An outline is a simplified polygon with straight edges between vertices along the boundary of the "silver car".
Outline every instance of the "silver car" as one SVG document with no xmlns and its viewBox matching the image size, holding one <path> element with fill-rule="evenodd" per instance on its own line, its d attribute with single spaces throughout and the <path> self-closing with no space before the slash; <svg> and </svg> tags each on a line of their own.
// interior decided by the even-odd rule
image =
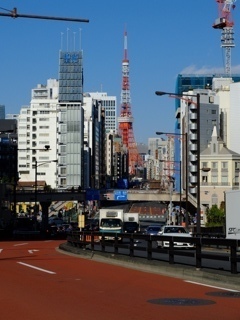
<svg viewBox="0 0 240 320">
<path fill-rule="evenodd" d="M 184 237 L 188 238 L 192 236 L 192 235 L 187 229 L 182 226 L 174 225 L 164 225 L 158 233 L 158 235 L 175 237 L 179 237 L 184 238 Z M 175 239 L 174 243 L 174 247 L 183 248 L 193 248 L 195 244 L 187 242 L 187 238 L 185 242 L 182 238 L 181 240 L 177 241 Z M 160 246 L 164 248 L 169 247 L 169 241 L 163 240 L 165 241 L 157 241 L 158 246 Z"/>
</svg>

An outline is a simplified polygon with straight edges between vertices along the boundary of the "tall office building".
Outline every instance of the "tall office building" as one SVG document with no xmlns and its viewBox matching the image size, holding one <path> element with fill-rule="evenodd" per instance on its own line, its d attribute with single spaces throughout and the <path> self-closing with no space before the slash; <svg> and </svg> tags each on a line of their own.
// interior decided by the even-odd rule
<svg viewBox="0 0 240 320">
<path fill-rule="evenodd" d="M 117 133 L 117 100 L 116 96 L 108 96 L 107 93 L 103 92 L 88 92 L 90 93 L 85 93 L 85 97 L 89 97 L 100 102 L 104 110 L 105 116 L 105 130 L 106 134 L 111 133 Z"/>
<path fill-rule="evenodd" d="M 89 93 L 85 93 L 83 106 L 84 112 L 84 177 L 84 185 L 86 188 L 90 186 L 93 188 L 98 188 L 102 187 L 106 185 L 106 142 L 107 137 L 105 124 L 106 116 L 105 108 L 103 105 L 105 100 L 101 100 L 99 94 Z M 88 175 L 91 175 L 89 180 Z M 106 99 L 106 95 L 104 98 Z"/>
<path fill-rule="evenodd" d="M 57 138 L 58 146 L 58 162 L 59 166 L 58 179 L 58 187 L 64 189 L 71 187 L 75 187 L 82 186 L 83 182 L 83 156 L 84 126 L 83 97 L 83 70 L 82 51 L 60 51 L 59 62 L 59 94 Z"/>
<path fill-rule="evenodd" d="M 176 81 L 175 92 L 178 94 L 182 94 L 183 92 L 187 92 L 200 89 L 215 90 L 215 89 L 218 91 L 222 89 L 226 86 L 226 80 L 228 84 L 230 79 L 226 79 L 225 75 L 204 75 L 178 74 Z M 175 109 L 176 113 L 175 132 L 180 134 L 181 124 L 181 116 L 180 112 L 181 108 L 181 100 L 175 98 Z M 236 74 L 237 75 L 232 75 L 231 79 L 234 84 L 240 81 L 240 75 Z M 179 144 L 174 147 L 179 149 Z M 217 79 L 218 84 L 216 84 L 216 77 Z M 218 103 L 215 100 L 214 103 Z M 224 107 L 220 107 L 221 110 Z M 219 85 L 219 80 L 221 82 Z"/>
</svg>

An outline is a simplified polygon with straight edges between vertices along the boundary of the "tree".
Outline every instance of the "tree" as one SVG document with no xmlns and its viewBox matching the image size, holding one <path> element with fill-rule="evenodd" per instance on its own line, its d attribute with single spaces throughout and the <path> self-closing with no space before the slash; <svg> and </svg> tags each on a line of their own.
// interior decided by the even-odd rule
<svg viewBox="0 0 240 320">
<path fill-rule="evenodd" d="M 206 211 L 206 213 L 207 221 L 206 226 L 210 227 L 217 226 L 224 226 L 225 224 L 225 211 L 223 207 L 218 208 L 217 205 L 213 205 L 209 210 L 209 207 Z"/>
</svg>

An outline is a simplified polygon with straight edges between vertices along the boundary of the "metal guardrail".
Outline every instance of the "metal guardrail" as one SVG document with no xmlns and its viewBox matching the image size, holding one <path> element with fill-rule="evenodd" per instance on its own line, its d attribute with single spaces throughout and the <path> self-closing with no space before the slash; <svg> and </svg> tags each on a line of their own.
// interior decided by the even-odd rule
<svg viewBox="0 0 240 320">
<path fill-rule="evenodd" d="M 229 262 L 229 266 L 231 274 L 238 274 L 238 262 L 240 262 L 240 255 L 238 255 L 238 248 L 240 248 L 240 240 L 230 239 L 225 239 L 216 237 L 212 238 L 197 236 L 192 237 L 170 236 L 151 236 L 138 233 L 134 234 L 120 233 L 107 233 L 79 231 L 73 231 L 68 233 L 67 238 L 67 243 L 75 247 L 84 248 L 88 245 L 90 250 L 94 251 L 109 252 L 108 248 L 113 248 L 115 254 L 120 254 L 118 249 L 122 248 L 127 249 L 126 255 L 133 257 L 139 257 L 137 250 L 145 253 L 144 258 L 148 260 L 162 260 L 161 257 L 153 257 L 153 253 L 168 253 L 168 260 L 169 264 L 174 264 L 174 260 L 176 256 L 192 257 L 195 262 L 195 267 L 198 269 L 202 268 L 202 263 L 203 259 Z M 181 250 L 174 248 L 174 242 L 181 242 L 181 240 L 184 242 L 188 242 L 195 245 L 189 250 Z M 216 248 L 228 248 L 227 252 L 222 253 L 203 250 L 210 246 Z M 169 241 L 169 248 L 156 247 L 156 241 Z M 146 246 L 137 246 L 133 245 L 140 240 L 146 241 Z M 106 237 L 112 237 L 114 240 L 110 242 L 106 240 Z M 128 239 L 129 243 L 124 243 L 123 239 Z"/>
</svg>

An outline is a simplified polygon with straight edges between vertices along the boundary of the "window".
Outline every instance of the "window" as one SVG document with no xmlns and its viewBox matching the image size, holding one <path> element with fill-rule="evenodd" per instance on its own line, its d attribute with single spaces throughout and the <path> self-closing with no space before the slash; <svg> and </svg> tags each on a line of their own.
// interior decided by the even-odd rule
<svg viewBox="0 0 240 320">
<path fill-rule="evenodd" d="M 65 175 L 66 173 L 66 167 L 60 167 L 60 173 L 61 175 Z"/>
<path fill-rule="evenodd" d="M 64 186 L 66 185 L 66 178 L 61 178 L 60 180 L 60 184 Z"/>
<path fill-rule="evenodd" d="M 222 162 L 221 164 L 221 168 L 224 169 L 228 169 L 228 162 Z"/>
<path fill-rule="evenodd" d="M 225 185 L 228 183 L 228 176 L 221 176 L 221 182 L 224 186 Z"/>
<path fill-rule="evenodd" d="M 213 194 L 212 197 L 212 205 L 218 205 L 218 198 L 217 194 Z"/>
<path fill-rule="evenodd" d="M 240 169 L 240 160 L 239 162 L 235 162 L 235 170 L 236 170 Z"/>
<path fill-rule="evenodd" d="M 217 184 L 218 182 L 218 177 L 216 176 L 212 176 L 211 178 L 212 184 Z"/>
<path fill-rule="evenodd" d="M 218 169 L 218 163 L 216 162 L 212 162 L 211 165 L 212 169 Z"/>
<path fill-rule="evenodd" d="M 208 168 L 208 163 L 206 162 L 202 162 L 202 168 Z"/>
</svg>

